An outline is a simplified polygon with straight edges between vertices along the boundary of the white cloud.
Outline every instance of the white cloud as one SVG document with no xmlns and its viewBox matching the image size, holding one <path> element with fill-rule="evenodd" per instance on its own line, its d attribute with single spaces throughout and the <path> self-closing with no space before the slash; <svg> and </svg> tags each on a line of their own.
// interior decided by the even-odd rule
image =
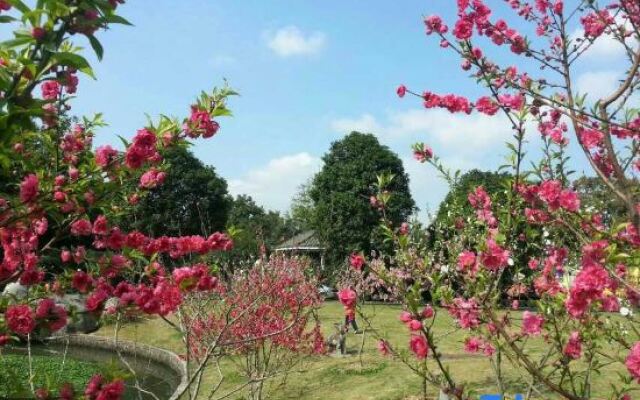
<svg viewBox="0 0 640 400">
<path fill-rule="evenodd" d="M 432 166 L 419 163 L 410 156 L 410 143 L 420 141 L 431 145 L 445 167 L 454 171 L 458 169 L 464 172 L 474 168 L 489 170 L 500 164 L 501 156 L 506 153 L 504 142 L 511 139 L 512 131 L 506 117 L 499 115 L 491 117 L 480 114 L 465 115 L 459 114 L 452 114 L 445 110 L 410 109 L 405 111 L 391 112 L 377 118 L 371 114 L 363 114 L 354 118 L 339 118 L 330 123 L 332 130 L 342 134 L 355 130 L 377 134 L 382 142 L 397 150 L 403 160 L 404 167 L 409 176 L 412 195 L 420 211 L 418 216 L 421 221 L 427 221 L 429 211 L 434 214 L 449 190 L 448 184 Z"/>
<path fill-rule="evenodd" d="M 433 110 L 413 109 L 400 112 L 387 113 L 384 124 L 370 114 L 364 114 L 355 118 L 343 118 L 332 121 L 331 127 L 335 132 L 344 133 L 354 130 L 376 134 L 386 141 L 395 141 L 401 139 L 412 139 L 427 142 L 433 146 L 445 150 L 453 150 L 460 154 L 481 154 L 503 145 L 504 141 L 509 139 L 511 133 L 510 124 L 505 117 L 499 115 L 492 117 L 481 114 L 464 115 L 458 114 L 452 114 L 445 110 L 437 109 Z"/>
<path fill-rule="evenodd" d="M 599 61 L 605 63 L 614 63 L 625 55 L 625 50 L 623 45 L 610 33 L 606 32 L 596 39 L 592 45 L 582 54 L 581 58 L 591 63 Z M 633 25 L 619 14 L 616 18 L 616 23 L 628 32 L 633 30 Z M 584 38 L 584 29 L 578 28 L 570 35 L 572 40 L 577 43 L 576 40 Z M 634 34 L 624 39 L 626 44 L 633 48 L 636 43 Z"/>
<path fill-rule="evenodd" d="M 593 102 L 609 95 L 615 91 L 619 84 L 618 81 L 621 75 L 613 71 L 607 70 L 609 71 L 594 71 L 586 72 L 578 76 L 576 83 L 578 92 L 582 94 L 588 93 L 588 99 Z"/>
<path fill-rule="evenodd" d="M 280 56 L 285 57 L 299 55 L 311 55 L 319 53 L 326 46 L 326 35 L 321 32 L 315 32 L 305 35 L 297 26 L 288 26 L 273 32 L 265 32 L 268 47 Z"/>
<path fill-rule="evenodd" d="M 350 118 L 342 118 L 333 120 L 330 124 L 333 131 L 340 133 L 348 133 L 352 131 L 357 131 L 367 133 L 379 133 L 384 129 L 379 124 L 375 117 L 370 114 L 364 114 L 359 117 L 354 119 Z"/>
<path fill-rule="evenodd" d="M 611 35 L 605 33 L 596 39 L 582 55 L 580 56 L 583 60 L 591 62 L 597 61 L 601 61 L 605 63 L 610 62 L 614 59 L 621 58 L 625 53 L 623 45 Z M 577 39 L 584 40 L 584 30 L 578 29 L 571 34 L 571 39 L 577 44 Z M 584 42 L 581 47 L 585 46 Z"/>
<path fill-rule="evenodd" d="M 258 168 L 251 170 L 239 179 L 233 179 L 229 181 L 229 190 L 232 195 L 246 194 L 251 196 L 259 204 L 268 209 L 283 211 L 289 210 L 292 198 L 296 195 L 300 185 L 304 183 L 320 169 L 322 160 L 304 152 L 270 160 L 267 164 Z"/>
</svg>

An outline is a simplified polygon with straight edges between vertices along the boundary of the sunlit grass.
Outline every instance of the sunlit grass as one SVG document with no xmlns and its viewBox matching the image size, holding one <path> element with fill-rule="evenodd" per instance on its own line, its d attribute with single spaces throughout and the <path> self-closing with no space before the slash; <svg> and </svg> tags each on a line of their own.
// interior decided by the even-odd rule
<svg viewBox="0 0 640 400">
<path fill-rule="evenodd" d="M 398 361 L 383 357 L 377 351 L 376 342 L 370 333 L 365 334 L 363 352 L 359 355 L 362 336 L 350 333 L 347 340 L 348 356 L 319 356 L 309 357 L 290 374 L 282 379 L 275 379 L 269 383 L 269 399 L 383 400 L 408 399 L 420 393 L 420 382 L 407 367 Z M 496 378 L 490 363 L 486 357 L 470 355 L 463 351 L 463 341 L 468 333 L 454 328 L 453 322 L 444 310 L 439 310 L 435 324 L 440 350 L 444 355 L 444 361 L 458 381 L 480 393 L 497 393 Z M 166 323 L 159 319 L 154 318 L 136 323 L 130 323 L 121 328 L 120 337 L 168 349 L 180 354 L 184 351 L 179 335 L 171 330 Z M 390 342 L 400 348 L 406 348 L 409 337 L 407 330 L 398 320 L 401 306 L 389 305 L 368 305 L 363 308 L 367 314 L 371 315 L 374 326 L 387 337 Z M 343 320 L 342 307 L 338 302 L 327 302 L 319 312 L 325 334 L 333 333 L 333 323 Z M 518 370 L 505 361 L 503 371 L 509 391 L 513 393 L 524 390 L 527 386 L 527 377 L 518 375 Z M 604 398 L 610 389 L 608 383 L 620 369 L 605 368 L 603 373 L 593 379 L 593 398 Z M 215 399 L 243 382 L 241 375 L 235 370 L 232 362 L 225 360 L 222 365 L 225 372 L 225 382 Z M 531 339 L 527 346 L 535 356 L 548 348 L 541 338 Z M 212 371 L 207 376 L 204 391 L 217 381 L 218 375 Z M 113 335 L 113 326 L 106 326 L 98 334 Z M 537 398 L 555 398 L 546 392 Z M 241 393 L 230 399 L 242 399 Z M 518 319 L 520 313 L 513 313 L 514 320 Z M 285 378 L 287 385 L 280 385 Z"/>
</svg>

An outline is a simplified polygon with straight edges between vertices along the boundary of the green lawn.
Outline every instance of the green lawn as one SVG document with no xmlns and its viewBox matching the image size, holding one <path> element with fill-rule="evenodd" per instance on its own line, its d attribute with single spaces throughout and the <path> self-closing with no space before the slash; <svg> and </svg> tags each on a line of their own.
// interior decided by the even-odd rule
<svg viewBox="0 0 640 400">
<path fill-rule="evenodd" d="M 357 354 L 361 344 L 362 336 L 351 333 L 346 344 L 351 355 L 345 357 L 333 356 L 310 357 L 287 378 L 286 385 L 280 385 L 281 379 L 271 381 L 267 398 L 273 399 L 376 400 L 409 399 L 420 393 L 419 381 L 408 368 L 399 362 L 379 355 L 375 341 L 370 334 L 366 334 L 362 362 Z M 436 330 L 442 337 L 440 350 L 445 356 L 445 363 L 459 381 L 481 393 L 497 393 L 494 375 L 487 357 L 468 355 L 462 351 L 462 343 L 466 335 L 464 331 L 454 329 L 451 318 L 441 309 L 435 322 Z M 123 338 L 142 342 L 174 351 L 179 354 L 183 351 L 179 337 L 160 319 L 151 319 L 136 323 L 128 323 L 119 334 Z M 405 349 L 409 336 L 407 330 L 398 320 L 401 307 L 388 305 L 368 305 L 364 307 L 368 314 L 373 315 L 374 326 L 386 335 L 392 344 Z M 336 302 L 327 302 L 319 312 L 325 333 L 331 333 L 333 323 L 342 320 L 342 306 Z M 227 359 L 222 365 L 225 375 L 225 384 L 221 387 L 220 395 L 242 383 L 242 378 L 236 371 L 233 363 Z M 594 399 L 607 394 L 608 388 L 607 381 L 616 371 L 610 369 L 594 379 Z M 511 366 L 505 365 L 504 370 L 512 392 L 522 388 L 524 382 Z M 536 339 L 528 344 L 541 352 L 548 346 L 541 340 Z M 214 382 L 217 375 L 212 372 L 205 383 L 208 388 Z M 106 326 L 98 334 L 111 335 L 113 327 Z M 240 394 L 230 399 L 244 398 Z M 545 394 L 544 398 L 554 398 Z"/>
</svg>

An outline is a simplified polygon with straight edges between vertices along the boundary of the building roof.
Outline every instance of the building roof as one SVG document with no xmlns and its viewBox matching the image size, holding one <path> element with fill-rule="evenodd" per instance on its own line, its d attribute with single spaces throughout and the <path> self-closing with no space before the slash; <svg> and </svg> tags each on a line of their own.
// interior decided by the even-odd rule
<svg viewBox="0 0 640 400">
<path fill-rule="evenodd" d="M 279 244 L 275 249 L 276 251 L 295 250 L 325 250 L 321 243 L 315 231 L 311 230 L 301 233 Z"/>
</svg>

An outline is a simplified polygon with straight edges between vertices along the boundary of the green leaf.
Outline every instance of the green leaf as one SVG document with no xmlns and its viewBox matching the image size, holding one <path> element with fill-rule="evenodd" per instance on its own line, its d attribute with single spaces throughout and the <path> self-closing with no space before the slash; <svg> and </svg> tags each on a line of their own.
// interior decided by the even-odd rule
<svg viewBox="0 0 640 400">
<path fill-rule="evenodd" d="M 54 62 L 56 62 L 59 64 L 75 68 L 89 76 L 95 79 L 95 75 L 94 75 L 89 63 L 85 58 L 77 54 L 72 53 L 68 52 L 61 52 L 55 54 L 52 58 Z"/>
<path fill-rule="evenodd" d="M 132 26 L 132 25 L 129 21 L 122 17 L 114 14 L 115 15 L 109 15 L 105 16 L 104 20 L 108 23 L 115 24 L 122 24 Z"/>
<path fill-rule="evenodd" d="M 6 41 L 0 43 L 0 47 L 6 48 L 8 49 L 24 45 L 25 44 L 35 41 L 33 38 L 26 36 L 20 36 L 22 37 L 17 37 L 14 39 Z"/>
<path fill-rule="evenodd" d="M 0 15 L 0 23 L 8 23 L 16 20 L 12 17 L 7 15 Z"/>
<path fill-rule="evenodd" d="M 98 60 L 102 60 L 104 52 L 103 46 L 101 44 L 95 36 L 91 35 L 89 36 L 88 36 L 90 44 L 94 51 L 98 59 Z"/>
<path fill-rule="evenodd" d="M 29 7 L 24 4 L 21 0 L 8 0 L 11 5 L 17 9 L 22 13 L 27 13 L 31 11 Z"/>
</svg>

